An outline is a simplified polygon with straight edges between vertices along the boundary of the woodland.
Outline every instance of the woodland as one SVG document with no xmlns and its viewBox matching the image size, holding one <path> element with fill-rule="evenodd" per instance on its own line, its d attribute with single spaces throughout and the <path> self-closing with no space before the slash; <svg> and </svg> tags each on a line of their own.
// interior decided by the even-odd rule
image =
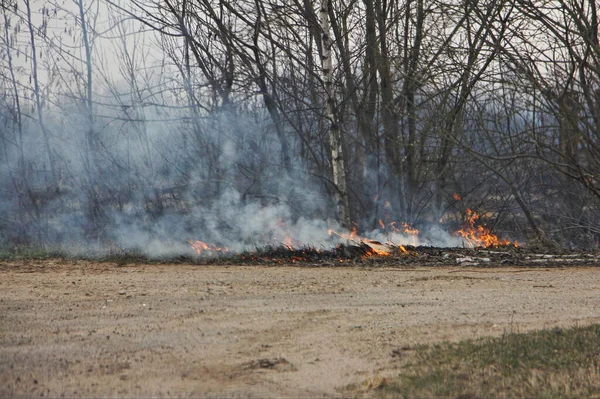
<svg viewBox="0 0 600 399">
<path fill-rule="evenodd" d="M 290 235 L 296 245 L 319 245 L 331 228 L 369 232 L 405 223 L 421 231 L 430 245 L 447 245 L 440 232 L 454 232 L 474 209 L 493 233 L 525 243 L 593 250 L 600 242 L 600 50 L 598 4 L 593 0 L 0 0 L 0 245 L 138 249 L 151 253 L 184 251 L 190 238 L 239 248 L 281 241 Z"/>
</svg>

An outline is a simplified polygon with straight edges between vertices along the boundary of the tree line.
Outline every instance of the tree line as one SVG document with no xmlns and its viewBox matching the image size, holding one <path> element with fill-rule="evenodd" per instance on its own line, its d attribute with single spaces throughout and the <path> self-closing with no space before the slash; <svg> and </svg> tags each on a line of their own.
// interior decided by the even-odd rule
<svg viewBox="0 0 600 399">
<path fill-rule="evenodd" d="M 5 243 L 50 245 L 82 242 L 110 246 L 128 225 L 176 240 L 180 234 L 200 234 L 207 229 L 237 232 L 229 215 L 233 208 L 253 204 L 263 208 L 286 206 L 285 218 L 323 220 L 366 231 L 393 220 L 419 227 L 437 225 L 450 230 L 460 224 L 468 207 L 478 210 L 497 233 L 542 244 L 584 248 L 597 247 L 600 237 L 600 50 L 597 1 L 545 0 L 75 0 L 67 1 L 1 0 L 0 93 L 0 236 Z"/>
</svg>

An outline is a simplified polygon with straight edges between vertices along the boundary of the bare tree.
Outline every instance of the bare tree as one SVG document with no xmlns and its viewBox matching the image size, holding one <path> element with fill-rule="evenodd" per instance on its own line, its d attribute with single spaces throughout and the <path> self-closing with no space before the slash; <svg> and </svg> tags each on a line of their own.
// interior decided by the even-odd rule
<svg viewBox="0 0 600 399">
<path fill-rule="evenodd" d="M 323 0 L 320 8 L 320 12 L 322 35 L 321 39 L 323 51 L 321 55 L 323 78 L 326 96 L 326 114 L 329 121 L 329 137 L 331 149 L 331 159 L 333 175 L 333 180 L 335 187 L 335 196 L 339 218 L 342 224 L 348 229 L 351 225 L 344 162 L 344 157 L 342 136 L 339 126 L 339 118 L 337 114 L 335 98 L 335 94 L 333 90 L 333 61 L 331 52 L 332 42 L 330 30 L 329 9 L 329 4 L 330 0 Z"/>
<path fill-rule="evenodd" d="M 57 174 L 50 141 L 50 134 L 44 121 L 43 112 L 43 102 L 39 79 L 38 76 L 38 60 L 36 44 L 36 30 L 32 23 L 30 0 L 25 0 L 26 13 L 31 47 L 31 70 L 34 88 L 33 93 L 35 100 L 38 122 L 39 123 L 48 160 L 52 178 L 51 185 L 56 187 L 57 181 Z"/>
</svg>

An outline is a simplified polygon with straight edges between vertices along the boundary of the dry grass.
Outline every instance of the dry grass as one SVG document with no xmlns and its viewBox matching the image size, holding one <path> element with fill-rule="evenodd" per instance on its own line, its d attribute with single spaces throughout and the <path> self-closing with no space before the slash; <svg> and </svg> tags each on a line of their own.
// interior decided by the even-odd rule
<svg viewBox="0 0 600 399">
<path fill-rule="evenodd" d="M 554 329 L 523 334 L 509 333 L 501 337 L 466 341 L 453 344 L 446 343 L 415 348 L 414 357 L 399 376 L 382 384 L 374 384 L 371 395 L 383 397 L 420 398 L 557 398 L 600 398 L 600 325 L 567 329 Z"/>
</svg>

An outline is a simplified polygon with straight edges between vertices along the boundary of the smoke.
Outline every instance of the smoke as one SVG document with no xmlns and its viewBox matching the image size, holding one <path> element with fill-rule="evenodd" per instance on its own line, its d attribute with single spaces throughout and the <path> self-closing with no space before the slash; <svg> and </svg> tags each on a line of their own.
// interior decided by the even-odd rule
<svg viewBox="0 0 600 399">
<path fill-rule="evenodd" d="M 452 247 L 464 246 L 464 242 L 460 237 L 453 235 L 439 226 L 435 225 L 427 225 L 424 229 L 419 231 L 418 234 L 410 234 L 399 231 L 394 231 L 388 232 L 377 229 L 365 234 L 365 238 L 373 239 L 383 243 L 388 243 L 393 245 L 412 246 Z"/>
<path fill-rule="evenodd" d="M 198 240 L 238 253 L 286 243 L 298 248 L 305 247 L 327 250 L 342 242 L 350 233 L 333 220 L 334 207 L 322 181 L 299 159 L 294 160 L 291 170 L 283 170 L 278 159 L 280 151 L 274 133 L 265 132 L 264 122 L 238 113 L 228 119 L 221 114 L 214 118 L 207 117 L 193 128 L 183 122 L 104 124 L 98 123 L 97 141 L 94 149 L 87 148 L 86 123 L 76 105 L 66 106 L 56 112 L 57 117 L 46 121 L 51 137 L 53 159 L 58 176 L 56 182 L 51 179 L 48 158 L 38 126 L 30 121 L 26 124 L 22 141 L 4 141 L 5 154 L 0 171 L 1 182 L 6 189 L 0 194 L 1 214 L 8 222 L 0 231 L 5 242 L 32 244 L 59 247 L 73 252 L 136 251 L 151 257 L 167 257 L 194 253 L 187 240 Z M 436 225 L 420 232 L 418 237 L 397 231 L 391 232 L 379 229 L 364 233 L 363 237 L 397 245 L 458 246 L 462 242 Z"/>
<path fill-rule="evenodd" d="M 164 256 L 191 253 L 191 249 L 186 240 L 199 240 L 208 244 L 224 248 L 236 253 L 255 250 L 267 246 L 278 246 L 290 239 L 294 246 L 309 246 L 317 248 L 326 248 L 332 241 L 328 233 L 328 224 L 322 220 L 312 220 L 301 217 L 295 219 L 289 206 L 283 203 L 275 204 L 265 204 L 258 200 L 244 200 L 239 192 L 229 188 L 221 197 L 207 208 L 196 206 L 185 215 L 173 213 L 163 215 L 149 224 L 135 216 L 127 217 L 121 214 L 116 215 L 111 222 L 111 238 L 121 249 L 141 251 L 150 256 Z"/>
<path fill-rule="evenodd" d="M 270 246 L 291 245 L 296 248 L 308 247 L 325 250 L 334 248 L 336 244 L 345 242 L 351 232 L 342 228 L 336 222 L 319 219 L 311 219 L 301 216 L 296 218 L 288 205 L 284 203 L 266 204 L 258 200 L 245 201 L 240 193 L 233 189 L 229 189 L 208 208 L 196 207 L 185 217 L 179 214 L 170 214 L 164 215 L 149 224 L 136 217 L 127 217 L 122 214 L 115 214 L 110 226 L 112 241 L 116 243 L 120 249 L 140 251 L 152 257 L 160 257 L 187 254 L 193 252 L 187 241 L 199 240 L 212 246 L 225 248 L 234 253 L 253 251 Z M 461 239 L 451 235 L 438 226 L 431 226 L 417 236 L 398 232 L 387 232 L 377 229 L 351 240 L 356 243 L 362 238 L 373 239 L 390 245 L 421 245 L 441 247 L 450 247 L 463 245 Z M 330 230 L 337 232 L 330 235 Z"/>
<path fill-rule="evenodd" d="M 82 105 L 65 97 L 60 107 L 46 111 L 45 125 L 50 139 L 50 149 L 45 147 L 40 125 L 32 118 L 26 118 L 21 133 L 5 108 L 0 116 L 4 125 L 0 162 L 0 216 L 4 222 L 0 227 L 0 237 L 4 243 L 59 247 L 74 252 L 137 251 L 151 257 L 175 256 L 194 253 L 187 240 L 199 240 L 236 253 L 285 244 L 327 250 L 342 242 L 351 232 L 342 229 L 332 216 L 335 212 L 328 175 L 327 148 L 318 136 L 312 142 L 321 145 L 306 151 L 306 139 L 288 132 L 287 137 L 292 154 L 306 154 L 293 159 L 289 168 L 282 167 L 280 143 L 268 115 L 258 109 L 221 111 L 191 121 L 176 111 L 168 112 L 160 107 L 140 106 L 134 110 L 122 107 L 120 100 L 96 108 L 96 123 L 91 130 Z M 460 246 L 463 242 L 437 225 L 422 226 L 418 237 L 407 233 L 378 229 L 362 233 L 362 237 L 396 245 Z M 373 220 L 376 214 L 367 210 L 363 220 Z M 55 177 L 51 173 L 50 162 L 54 163 Z M 364 187 L 366 193 L 374 187 Z"/>
<path fill-rule="evenodd" d="M 206 117 L 192 125 L 185 119 L 151 123 L 118 121 L 124 117 L 111 106 L 96 111 L 108 117 L 97 120 L 91 149 L 88 139 L 89 130 L 81 106 L 65 101 L 60 108 L 54 109 L 45 120 L 51 143 L 50 158 L 38 124 L 32 119 L 26 120 L 21 133 L 11 121 L 10 115 L 0 114 L 8 128 L 3 131 L 0 164 L 0 216 L 5 222 L 0 227 L 0 237 L 4 243 L 60 247 L 74 252 L 137 251 L 152 257 L 193 253 L 187 240 L 199 240 L 228 248 L 233 252 L 247 251 L 270 245 L 279 245 L 288 238 L 295 246 L 329 247 L 331 240 L 327 228 L 340 228 L 333 222 L 325 220 L 331 213 L 331 206 L 320 180 L 307 173 L 303 161 L 295 159 L 291 171 L 282 170 L 278 159 L 280 151 L 273 132 L 265 131 L 265 121 L 239 112 L 227 117 L 222 113 Z M 50 159 L 54 162 L 55 178 L 51 174 Z"/>
</svg>

